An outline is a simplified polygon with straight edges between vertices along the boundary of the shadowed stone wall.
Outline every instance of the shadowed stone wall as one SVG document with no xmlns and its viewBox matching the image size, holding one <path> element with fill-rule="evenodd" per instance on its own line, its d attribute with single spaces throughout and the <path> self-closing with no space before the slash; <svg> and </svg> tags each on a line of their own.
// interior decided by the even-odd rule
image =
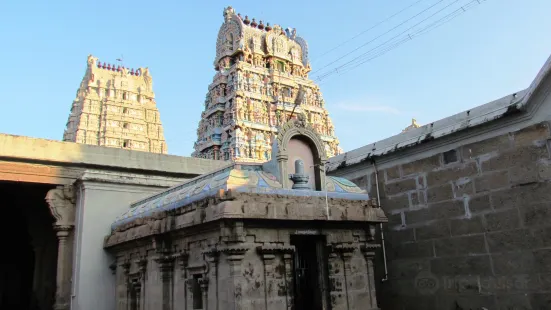
<svg viewBox="0 0 551 310">
<path fill-rule="evenodd" d="M 455 148 L 410 162 L 402 160 L 400 164 L 385 163 L 379 170 L 378 176 L 382 207 L 390 220 L 385 229 L 389 272 L 389 281 L 379 282 L 379 299 L 382 309 L 483 309 L 551 309 L 551 172 L 549 148 L 549 124 L 544 122 L 469 144 L 457 142 Z M 362 167 L 350 167 L 334 174 L 347 177 L 376 197 L 375 172 L 367 163 Z M 383 277 L 383 271 L 378 267 L 379 278 Z"/>
</svg>

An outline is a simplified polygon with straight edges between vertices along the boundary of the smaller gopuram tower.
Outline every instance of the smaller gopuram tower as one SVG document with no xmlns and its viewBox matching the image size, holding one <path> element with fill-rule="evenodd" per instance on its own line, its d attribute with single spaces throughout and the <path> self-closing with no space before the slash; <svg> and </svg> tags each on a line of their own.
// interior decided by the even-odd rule
<svg viewBox="0 0 551 310">
<path fill-rule="evenodd" d="M 87 69 L 72 105 L 63 140 L 78 143 L 166 154 L 167 148 L 159 113 L 156 105 L 151 76 L 148 68 L 133 69 L 100 62 L 96 57 L 88 55 Z"/>
<path fill-rule="evenodd" d="M 224 21 L 218 33 L 214 65 L 216 72 L 205 99 L 204 107 L 197 131 L 197 139 L 192 156 L 218 160 L 234 160 L 240 162 L 265 162 L 270 160 L 272 140 L 278 135 L 279 129 L 284 123 L 301 115 L 315 130 L 321 137 L 326 155 L 331 157 L 342 152 L 319 87 L 307 76 L 311 69 L 308 57 L 308 47 L 306 41 L 296 34 L 296 30 L 266 23 L 236 13 L 232 7 L 227 7 L 224 11 Z"/>
</svg>

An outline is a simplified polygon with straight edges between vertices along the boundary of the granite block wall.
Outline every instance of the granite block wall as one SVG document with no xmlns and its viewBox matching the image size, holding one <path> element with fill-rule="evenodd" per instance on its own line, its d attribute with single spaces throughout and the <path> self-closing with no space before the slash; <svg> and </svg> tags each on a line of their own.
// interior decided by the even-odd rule
<svg viewBox="0 0 551 310">
<path fill-rule="evenodd" d="M 387 282 L 378 281 L 380 306 L 385 310 L 404 309 L 455 309 L 551 309 L 551 163 L 549 149 L 549 123 L 540 123 L 520 130 L 470 144 L 465 144 L 445 152 L 397 165 L 385 165 L 385 169 L 379 169 L 378 176 L 382 207 L 389 218 L 389 224 L 385 227 L 389 274 Z M 363 176 L 350 179 L 376 197 L 375 175 L 371 169 Z M 379 256 L 377 267 L 380 281 L 384 274 L 381 270 L 382 260 Z"/>
</svg>

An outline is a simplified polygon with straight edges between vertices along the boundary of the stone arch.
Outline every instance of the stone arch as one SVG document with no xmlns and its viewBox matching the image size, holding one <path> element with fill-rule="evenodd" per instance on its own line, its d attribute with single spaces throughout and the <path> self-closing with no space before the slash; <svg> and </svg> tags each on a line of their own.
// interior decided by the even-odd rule
<svg viewBox="0 0 551 310">
<path fill-rule="evenodd" d="M 297 139 L 301 140 L 309 145 L 314 159 L 315 183 L 316 190 L 320 191 L 324 191 L 326 186 L 325 181 L 325 165 L 327 161 L 327 156 L 325 150 L 324 144 L 321 138 L 307 122 L 303 114 L 299 114 L 297 119 L 289 121 L 282 126 L 278 133 L 277 138 L 278 149 L 277 150 L 276 159 L 278 162 L 278 167 L 282 177 L 282 183 L 284 188 L 290 188 L 291 184 L 287 177 L 289 171 L 287 167 L 289 158 L 289 153 L 288 146 L 291 139 Z"/>
<path fill-rule="evenodd" d="M 295 41 L 301 48 L 301 53 L 302 59 L 301 59 L 304 66 L 306 67 L 309 61 L 308 56 L 308 46 L 306 41 L 301 37 L 297 37 L 296 36 Z"/>
<path fill-rule="evenodd" d="M 244 39 L 243 29 L 244 25 L 242 21 L 232 10 L 229 14 L 225 22 L 221 26 L 219 30 L 217 39 L 216 48 L 216 55 L 214 65 L 216 67 L 221 59 L 226 56 L 229 56 L 233 54 L 241 48 L 240 45 Z M 231 34 L 233 38 L 233 45 L 231 50 L 226 50 L 226 44 L 227 34 Z"/>
</svg>

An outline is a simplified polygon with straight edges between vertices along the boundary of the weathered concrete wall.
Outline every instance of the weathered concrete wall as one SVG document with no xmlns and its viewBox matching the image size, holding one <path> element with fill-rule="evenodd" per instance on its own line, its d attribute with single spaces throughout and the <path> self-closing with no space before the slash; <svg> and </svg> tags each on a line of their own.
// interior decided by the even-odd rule
<svg viewBox="0 0 551 310">
<path fill-rule="evenodd" d="M 115 301 L 115 280 L 108 266 L 115 261 L 114 257 L 103 250 L 104 236 L 111 232 L 111 224 L 116 217 L 125 212 L 130 204 L 138 200 L 180 183 L 181 179 L 155 177 L 150 179 L 147 175 L 117 173 L 87 172 L 80 180 L 78 184 L 76 206 L 77 210 L 75 228 L 75 251 L 73 267 L 73 290 L 72 309 L 80 310 L 91 309 L 114 309 Z"/>
</svg>

